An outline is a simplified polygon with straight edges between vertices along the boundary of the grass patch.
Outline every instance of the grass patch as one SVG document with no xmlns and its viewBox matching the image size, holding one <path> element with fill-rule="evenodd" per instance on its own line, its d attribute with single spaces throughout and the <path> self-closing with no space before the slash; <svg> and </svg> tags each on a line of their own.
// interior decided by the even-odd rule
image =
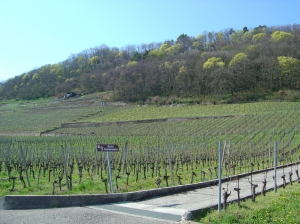
<svg viewBox="0 0 300 224">
<path fill-rule="evenodd" d="M 284 188 L 279 188 L 276 193 L 272 192 L 268 192 L 265 196 L 257 196 L 255 202 L 252 202 L 250 198 L 242 202 L 240 207 L 235 203 L 229 205 L 226 211 L 222 210 L 220 213 L 216 210 L 213 210 L 209 208 L 199 212 L 194 217 L 194 221 L 202 223 L 254 223 L 299 223 L 299 216 L 300 206 L 299 202 L 300 198 L 300 184 L 293 183 L 293 185 L 289 185 Z"/>
</svg>

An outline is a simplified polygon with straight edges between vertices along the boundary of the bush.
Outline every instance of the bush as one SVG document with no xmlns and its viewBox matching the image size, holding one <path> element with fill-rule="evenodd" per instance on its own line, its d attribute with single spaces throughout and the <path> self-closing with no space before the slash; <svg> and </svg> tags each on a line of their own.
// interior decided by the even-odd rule
<svg viewBox="0 0 300 224">
<path fill-rule="evenodd" d="M 267 93 L 261 92 L 245 92 L 243 93 L 239 93 L 233 96 L 232 95 L 231 102 L 233 103 L 237 103 L 252 102 L 261 100 L 265 100 L 267 96 Z"/>
<path fill-rule="evenodd" d="M 156 96 L 152 98 L 151 99 L 151 103 L 153 104 L 162 105 L 166 104 L 167 100 L 165 97 Z"/>
</svg>

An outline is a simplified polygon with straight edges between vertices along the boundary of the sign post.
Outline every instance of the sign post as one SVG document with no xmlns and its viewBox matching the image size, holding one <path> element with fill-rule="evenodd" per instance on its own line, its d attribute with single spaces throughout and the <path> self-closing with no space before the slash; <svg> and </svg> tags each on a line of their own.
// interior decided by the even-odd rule
<svg viewBox="0 0 300 224">
<path fill-rule="evenodd" d="M 97 151 L 104 152 L 108 153 L 107 154 L 107 158 L 108 168 L 110 184 L 111 193 L 114 193 L 113 183 L 112 179 L 112 175 L 110 163 L 110 152 L 118 152 L 119 150 L 118 145 L 110 144 L 97 144 Z"/>
</svg>

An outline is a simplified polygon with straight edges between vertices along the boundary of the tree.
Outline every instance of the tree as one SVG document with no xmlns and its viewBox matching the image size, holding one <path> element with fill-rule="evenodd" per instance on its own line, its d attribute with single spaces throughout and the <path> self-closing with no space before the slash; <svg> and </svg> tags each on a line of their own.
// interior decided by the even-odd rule
<svg viewBox="0 0 300 224">
<path fill-rule="evenodd" d="M 281 31 L 275 31 L 275 32 L 271 34 L 271 40 L 275 41 L 279 41 L 284 40 L 289 37 L 293 37 L 294 36 L 290 33 L 285 32 Z"/>
<path fill-rule="evenodd" d="M 138 61 L 142 59 L 142 55 L 138 52 L 135 52 L 132 58 L 133 61 Z"/>
<path fill-rule="evenodd" d="M 245 62 L 247 59 L 247 55 L 245 53 L 241 52 L 237 54 L 236 54 L 233 59 L 229 62 L 229 67 L 239 63 Z"/>
<path fill-rule="evenodd" d="M 165 43 L 166 44 L 162 44 L 159 49 L 160 51 L 165 52 L 168 47 L 169 49 L 169 45 Z"/>
<path fill-rule="evenodd" d="M 56 64 L 52 64 L 50 68 L 50 73 L 55 74 L 58 79 L 62 79 L 62 78 L 64 75 L 63 67 L 62 63 L 58 63 Z"/>
<path fill-rule="evenodd" d="M 167 96 L 174 93 L 175 87 L 175 81 L 174 76 L 175 78 L 176 73 L 174 70 L 174 68 L 173 63 L 169 61 L 166 61 L 164 62 L 158 66 L 159 76 L 160 81 L 163 85 L 165 89 L 164 92 L 164 96 Z"/>
<path fill-rule="evenodd" d="M 259 25 L 259 26 L 254 28 L 253 31 L 253 35 L 260 33 L 266 33 L 267 29 L 267 27 L 265 25 L 261 26 L 263 25 Z"/>
<path fill-rule="evenodd" d="M 287 74 L 291 72 L 291 70 L 299 64 L 299 60 L 298 59 L 286 56 L 278 56 L 277 58 L 279 65 L 281 69 L 281 74 Z"/>
<path fill-rule="evenodd" d="M 193 49 L 201 50 L 200 49 L 200 42 L 199 41 L 195 41 L 192 45 Z"/>
<path fill-rule="evenodd" d="M 241 91 L 246 91 L 252 89 L 253 89 L 252 76 L 251 62 L 249 61 L 246 54 L 242 52 L 241 52 L 237 54 L 236 54 L 231 61 L 230 61 L 228 66 L 229 70 L 229 81 L 230 85 L 231 93 L 237 93 Z"/>
<path fill-rule="evenodd" d="M 255 43 L 259 41 L 261 39 L 266 36 L 266 33 L 259 33 L 254 35 L 253 34 L 252 41 L 254 43 Z"/>
<path fill-rule="evenodd" d="M 242 37 L 242 40 L 246 42 L 252 41 L 251 40 L 253 36 L 252 32 L 250 31 L 248 31 L 244 33 Z"/>
<path fill-rule="evenodd" d="M 231 34 L 231 39 L 232 43 L 236 45 L 241 41 L 244 34 L 243 30 L 239 30 Z"/>
<path fill-rule="evenodd" d="M 177 39 L 176 41 L 176 45 L 179 44 L 180 44 L 181 48 L 182 48 L 183 52 L 189 51 L 191 48 L 194 41 L 194 39 L 185 34 L 181 34 Z"/>
<path fill-rule="evenodd" d="M 176 55 L 177 54 L 181 52 L 182 47 L 183 46 L 179 43 L 176 44 L 171 46 L 165 50 L 165 53 L 170 56 Z"/>
<path fill-rule="evenodd" d="M 129 61 L 126 66 L 129 67 L 134 66 L 138 64 L 138 62 L 134 61 Z"/>
<path fill-rule="evenodd" d="M 162 59 L 164 56 L 164 52 L 159 50 L 150 50 L 152 51 L 148 52 L 147 57 L 151 58 Z"/>
<path fill-rule="evenodd" d="M 296 71 L 300 69 L 299 68 L 296 70 L 296 69 L 299 65 L 299 61 L 298 59 L 286 56 L 278 56 L 277 58 L 281 71 L 281 87 L 285 86 L 285 85 L 290 88 L 294 87 L 293 86 L 293 80 L 297 82 L 298 85 L 299 75 Z M 294 72 L 294 76 L 293 74 Z"/>
<path fill-rule="evenodd" d="M 211 80 L 208 84 L 212 90 L 215 95 L 218 96 L 219 100 L 221 100 L 222 99 L 224 94 L 228 92 L 229 88 L 228 83 L 228 69 L 224 68 L 226 67 L 221 67 L 212 71 L 211 76 Z"/>
<path fill-rule="evenodd" d="M 197 88 L 197 84 L 196 75 L 188 65 L 189 64 L 182 65 L 182 62 L 177 61 L 175 66 L 174 67 L 176 66 L 178 70 L 177 69 L 175 80 L 176 78 L 176 85 L 175 87 L 176 95 L 180 97 L 192 97 L 197 96 L 197 92 L 198 92 Z"/>
<path fill-rule="evenodd" d="M 204 48 L 206 44 L 207 39 L 205 34 L 202 34 L 198 35 L 195 39 L 195 40 L 192 44 L 192 48 L 195 49 L 200 50 L 204 50 Z"/>
<path fill-rule="evenodd" d="M 94 56 L 90 58 L 88 62 L 89 64 L 93 66 L 100 63 L 100 57 L 98 56 Z"/>
<path fill-rule="evenodd" d="M 38 80 L 40 80 L 40 75 L 37 73 L 36 73 L 32 76 L 32 80 L 40 81 Z"/>
<path fill-rule="evenodd" d="M 217 57 L 213 57 L 208 59 L 207 60 L 203 65 L 203 69 L 208 69 L 220 67 L 224 67 L 225 65 L 225 64 L 220 57 L 216 58 Z"/>
<path fill-rule="evenodd" d="M 23 83 L 27 83 L 30 79 L 30 77 L 28 73 L 24 74 L 22 77 L 22 81 Z"/>
</svg>

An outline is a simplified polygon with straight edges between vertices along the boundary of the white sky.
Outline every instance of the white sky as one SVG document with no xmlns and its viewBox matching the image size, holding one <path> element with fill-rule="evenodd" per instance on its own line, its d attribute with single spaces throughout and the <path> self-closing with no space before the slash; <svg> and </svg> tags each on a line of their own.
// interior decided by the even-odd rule
<svg viewBox="0 0 300 224">
<path fill-rule="evenodd" d="M 300 23 L 300 0 L 294 0 L 171 0 L 0 0 L 0 82 L 47 64 L 54 64 L 66 60 L 71 53 L 75 54 L 87 49 L 105 44 L 109 47 L 124 47 L 128 45 L 139 45 L 143 43 L 160 42 L 171 39 L 176 40 L 179 35 L 183 33 L 195 37 L 205 31 L 210 32 L 216 32 L 229 28 L 240 30 L 245 26 L 252 28 L 262 25 L 273 26 Z"/>
</svg>

